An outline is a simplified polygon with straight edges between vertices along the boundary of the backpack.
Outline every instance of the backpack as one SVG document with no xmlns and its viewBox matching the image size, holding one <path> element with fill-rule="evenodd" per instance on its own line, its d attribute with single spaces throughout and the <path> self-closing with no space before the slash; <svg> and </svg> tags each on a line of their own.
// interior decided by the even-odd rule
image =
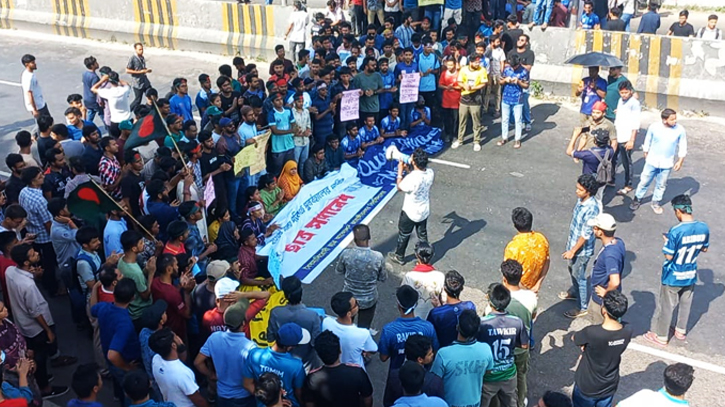
<svg viewBox="0 0 725 407">
<path fill-rule="evenodd" d="M 597 153 L 592 150 L 591 153 L 596 157 L 599 162 L 595 176 L 597 182 L 603 185 L 613 182 L 612 167 L 612 157 L 610 157 L 610 151 L 611 150 L 607 149 L 604 155 L 604 157 L 600 157 Z"/>
<path fill-rule="evenodd" d="M 60 266 L 61 279 L 67 288 L 85 294 L 87 287 L 81 284 L 78 274 L 77 267 L 78 261 L 82 260 L 87 262 L 89 264 L 94 275 L 96 277 L 98 270 L 92 258 L 80 250 L 79 253 Z"/>
<path fill-rule="evenodd" d="M 705 31 L 706 27 L 701 27 L 700 30 L 698 30 L 697 38 L 702 38 L 703 35 Z M 715 39 L 718 40 L 722 38 L 721 30 L 718 28 L 716 28 L 716 34 Z"/>
</svg>

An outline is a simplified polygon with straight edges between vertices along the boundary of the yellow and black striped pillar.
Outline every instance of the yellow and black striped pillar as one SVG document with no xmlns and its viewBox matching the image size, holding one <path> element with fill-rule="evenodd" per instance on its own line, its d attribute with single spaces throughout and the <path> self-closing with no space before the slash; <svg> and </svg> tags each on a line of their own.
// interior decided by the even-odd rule
<svg viewBox="0 0 725 407">
<path fill-rule="evenodd" d="M 0 29 L 13 29 L 12 20 L 12 14 L 14 6 L 13 0 L 0 0 Z"/>
<path fill-rule="evenodd" d="M 244 5 L 233 3 L 224 3 L 222 6 L 222 21 L 223 31 L 227 33 L 226 45 L 228 54 L 237 54 L 240 48 L 244 50 L 259 49 L 267 49 L 269 38 L 275 37 L 274 18 L 275 7 L 255 4 L 253 5 Z"/>
<path fill-rule="evenodd" d="M 152 47 L 164 47 L 172 49 L 177 49 L 175 35 L 177 25 L 176 10 L 176 0 L 132 0 L 134 5 L 134 17 L 136 24 L 136 40 Z"/>
<path fill-rule="evenodd" d="M 55 19 L 53 25 L 55 34 L 80 38 L 88 38 L 87 25 L 87 19 L 90 18 L 90 9 L 88 4 L 88 0 L 52 0 Z"/>
</svg>

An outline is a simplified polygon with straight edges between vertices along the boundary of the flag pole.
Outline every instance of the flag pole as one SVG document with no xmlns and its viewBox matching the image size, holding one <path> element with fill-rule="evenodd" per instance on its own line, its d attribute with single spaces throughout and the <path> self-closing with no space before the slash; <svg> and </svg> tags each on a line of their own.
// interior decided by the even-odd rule
<svg viewBox="0 0 725 407">
<path fill-rule="evenodd" d="M 151 232 L 146 229 L 133 215 L 129 213 L 125 207 L 120 204 L 111 196 L 107 192 L 104 188 L 100 185 L 91 177 L 89 177 L 90 181 L 99 189 L 120 209 L 132 220 L 145 232 L 156 242 L 156 239 Z"/>
<path fill-rule="evenodd" d="M 188 168 L 186 162 L 183 157 L 183 154 L 179 148 L 177 143 L 174 139 L 173 137 L 170 137 L 175 148 L 180 157 L 181 160 L 184 167 L 184 168 Z M 171 133 L 166 122 L 163 118 L 157 105 L 155 101 L 153 101 L 153 104 L 155 108 L 157 113 L 162 120 L 160 121 L 162 121 L 167 133 L 167 135 L 171 136 Z"/>
</svg>

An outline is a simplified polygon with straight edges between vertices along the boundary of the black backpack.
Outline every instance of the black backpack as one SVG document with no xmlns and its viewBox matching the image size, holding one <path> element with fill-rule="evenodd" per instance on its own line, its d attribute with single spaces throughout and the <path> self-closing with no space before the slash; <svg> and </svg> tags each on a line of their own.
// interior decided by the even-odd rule
<svg viewBox="0 0 725 407">
<path fill-rule="evenodd" d="M 597 182 L 603 185 L 613 182 L 612 165 L 612 158 L 610 155 L 610 150 L 606 149 L 604 157 L 600 157 L 595 151 L 591 150 L 591 153 L 596 157 L 599 162 L 595 176 Z"/>
</svg>

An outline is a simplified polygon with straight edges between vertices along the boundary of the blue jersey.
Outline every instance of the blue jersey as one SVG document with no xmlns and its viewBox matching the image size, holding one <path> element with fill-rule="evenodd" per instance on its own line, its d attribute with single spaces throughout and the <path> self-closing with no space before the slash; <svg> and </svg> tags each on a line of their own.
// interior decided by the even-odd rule
<svg viewBox="0 0 725 407">
<path fill-rule="evenodd" d="M 420 120 L 422 116 L 421 112 L 417 109 L 412 109 L 414 110 L 411 110 L 410 120 L 411 124 L 412 122 Z M 431 116 L 431 113 L 430 108 L 426 107 L 424 109 L 426 117 L 430 120 Z M 415 126 L 420 126 L 425 125 L 425 121 L 422 121 Z"/>
<path fill-rule="evenodd" d="M 394 119 L 393 120 L 391 116 L 387 116 L 381 120 L 381 126 L 383 134 L 392 133 L 396 132 L 400 128 L 401 120 L 399 116 Z"/>
<path fill-rule="evenodd" d="M 662 285 L 683 287 L 695 284 L 697 280 L 697 257 L 702 250 L 709 248 L 709 228 L 704 222 L 696 221 L 690 222 L 682 222 L 670 229 L 667 234 L 667 240 L 662 250 L 664 254 L 672 256 L 672 260 L 665 260 L 662 269 Z"/>
<path fill-rule="evenodd" d="M 355 154 L 362 146 L 362 142 L 361 137 L 358 136 L 353 139 L 352 140 L 349 135 L 341 139 L 340 146 L 342 149 L 344 155 Z M 359 161 L 359 157 L 354 157 L 356 158 L 348 159 L 346 157 L 346 162 L 354 168 L 356 168 Z"/>
<path fill-rule="evenodd" d="M 388 92 L 378 94 L 379 99 L 380 109 L 389 109 L 393 103 L 395 94 Z M 395 86 L 396 79 L 394 73 L 390 70 L 386 73 L 381 75 L 383 79 L 383 89 L 389 89 Z"/>
<path fill-rule="evenodd" d="M 360 139 L 362 143 L 368 143 L 374 141 L 381 136 L 380 132 L 376 126 L 369 130 L 367 126 L 363 126 L 359 131 L 358 139 Z"/>
<path fill-rule="evenodd" d="M 389 369 L 399 369 L 405 360 L 405 342 L 410 335 L 419 334 L 426 336 L 432 340 L 433 344 L 433 350 L 437 351 L 439 347 L 436 333 L 432 324 L 418 317 L 412 318 L 400 318 L 399 318 L 387 324 L 383 327 L 378 345 L 379 352 L 383 355 L 390 357 Z"/>
</svg>

